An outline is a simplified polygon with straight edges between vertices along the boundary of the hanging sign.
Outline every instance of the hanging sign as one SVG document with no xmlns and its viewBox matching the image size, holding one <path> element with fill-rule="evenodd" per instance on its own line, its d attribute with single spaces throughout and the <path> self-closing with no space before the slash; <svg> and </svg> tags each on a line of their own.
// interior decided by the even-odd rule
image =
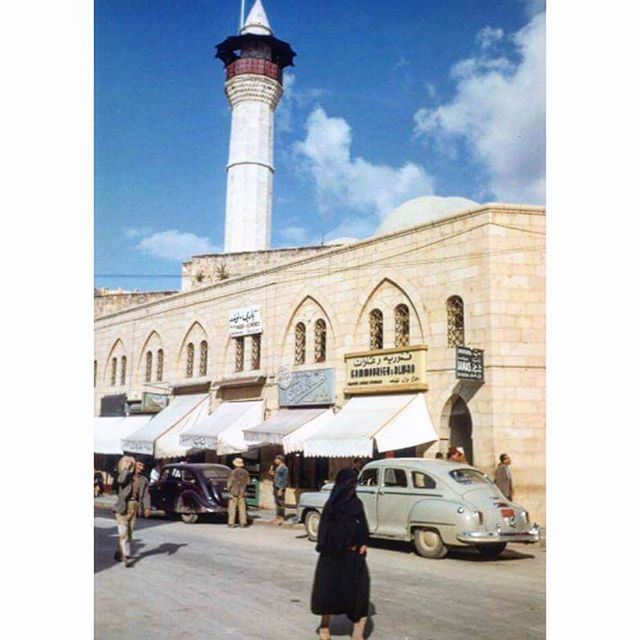
<svg viewBox="0 0 640 640">
<path fill-rule="evenodd" d="M 475 380 L 480 381 L 484 380 L 484 372 L 483 359 L 484 351 L 481 349 L 474 349 L 466 347 L 456 346 L 455 374 L 457 379 Z"/>
<path fill-rule="evenodd" d="M 140 411 L 145 412 L 159 412 L 168 406 L 169 395 L 165 394 L 152 393 L 148 392 L 143 392 Z"/>
<path fill-rule="evenodd" d="M 346 382 L 345 393 L 350 394 L 381 393 L 403 391 L 423 391 L 428 389 L 426 378 L 426 356 L 428 347 L 424 345 L 417 345 L 391 349 L 345 354 L 346 370 Z"/>
<path fill-rule="evenodd" d="M 249 335 L 262 333 L 263 330 L 261 321 L 260 306 L 254 305 L 240 309 L 232 310 L 229 315 L 229 321 L 228 328 L 230 337 L 239 337 Z"/>
<path fill-rule="evenodd" d="M 289 371 L 287 375 L 279 375 L 277 383 L 278 387 L 279 404 L 281 407 L 288 406 L 298 406 L 329 405 L 335 403 L 334 380 L 334 369 L 316 369 L 303 371 Z"/>
</svg>

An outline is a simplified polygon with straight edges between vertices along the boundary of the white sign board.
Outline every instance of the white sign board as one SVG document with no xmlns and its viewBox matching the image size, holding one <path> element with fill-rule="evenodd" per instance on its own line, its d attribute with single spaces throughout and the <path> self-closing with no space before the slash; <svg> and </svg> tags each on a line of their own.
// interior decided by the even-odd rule
<svg viewBox="0 0 640 640">
<path fill-rule="evenodd" d="M 255 305 L 231 311 L 229 315 L 229 335 L 232 337 L 238 337 L 242 336 L 262 333 L 263 330 L 261 320 L 260 307 Z"/>
</svg>

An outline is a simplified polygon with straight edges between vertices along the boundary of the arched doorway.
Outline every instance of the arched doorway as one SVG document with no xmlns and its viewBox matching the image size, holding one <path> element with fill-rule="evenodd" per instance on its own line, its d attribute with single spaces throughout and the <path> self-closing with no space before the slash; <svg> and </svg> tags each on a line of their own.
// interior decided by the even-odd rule
<svg viewBox="0 0 640 640">
<path fill-rule="evenodd" d="M 463 448 L 469 464 L 473 464 L 473 449 L 472 426 L 471 416 L 466 403 L 461 397 L 457 397 L 453 403 L 449 419 L 450 439 L 450 446 Z"/>
</svg>

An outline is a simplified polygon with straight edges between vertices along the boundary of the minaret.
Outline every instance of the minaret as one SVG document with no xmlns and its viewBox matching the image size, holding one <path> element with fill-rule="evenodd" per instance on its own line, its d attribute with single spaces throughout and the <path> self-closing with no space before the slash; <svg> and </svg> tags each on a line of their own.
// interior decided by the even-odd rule
<svg viewBox="0 0 640 640">
<path fill-rule="evenodd" d="M 232 114 L 227 179 L 224 252 L 235 252 L 263 250 L 270 248 L 274 164 L 273 151 L 274 113 L 283 91 L 281 70 L 293 64 L 294 53 L 289 44 L 275 38 L 261 0 L 256 0 L 238 35 L 230 37 L 217 46 L 216 56 L 224 62 L 226 70 L 225 92 L 231 106 Z"/>
</svg>

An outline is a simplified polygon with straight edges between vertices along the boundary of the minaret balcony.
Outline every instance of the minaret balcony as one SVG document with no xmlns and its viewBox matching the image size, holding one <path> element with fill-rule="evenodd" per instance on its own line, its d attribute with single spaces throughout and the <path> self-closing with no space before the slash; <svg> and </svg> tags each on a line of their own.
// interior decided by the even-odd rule
<svg viewBox="0 0 640 640">
<path fill-rule="evenodd" d="M 244 74 L 262 75 L 277 81 L 282 85 L 282 70 L 277 64 L 268 60 L 253 58 L 240 58 L 230 63 L 226 68 L 226 80 L 229 80 L 236 76 Z"/>
</svg>

